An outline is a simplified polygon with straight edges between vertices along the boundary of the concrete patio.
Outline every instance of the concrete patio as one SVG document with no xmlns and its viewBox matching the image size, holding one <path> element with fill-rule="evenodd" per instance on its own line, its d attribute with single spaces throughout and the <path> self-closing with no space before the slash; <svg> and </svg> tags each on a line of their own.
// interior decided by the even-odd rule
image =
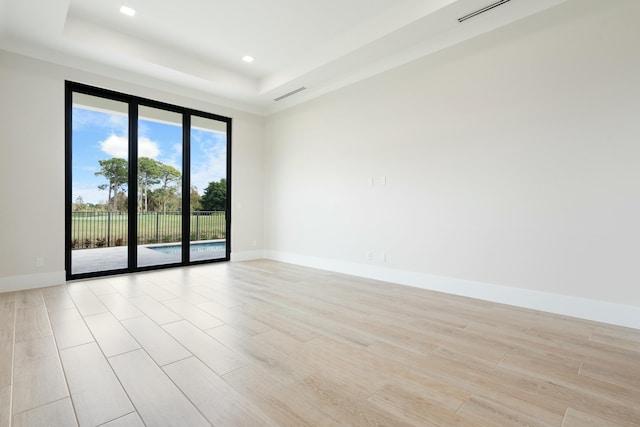
<svg viewBox="0 0 640 427">
<path fill-rule="evenodd" d="M 76 249 L 72 251 L 72 274 L 78 274 L 123 269 L 127 267 L 128 259 L 127 246 L 119 246 L 117 247 L 82 249 Z M 137 247 L 138 255 L 138 267 L 145 267 L 168 264 L 179 263 L 181 260 L 181 254 L 168 254 L 152 249 L 154 247 L 168 246 L 165 244 L 157 244 L 155 245 L 140 245 Z M 224 258 L 226 254 L 225 246 L 208 251 L 190 251 L 190 257 L 191 261 L 196 261 L 218 259 Z M 213 241 L 198 241 L 198 243 L 217 242 L 221 240 Z"/>
</svg>

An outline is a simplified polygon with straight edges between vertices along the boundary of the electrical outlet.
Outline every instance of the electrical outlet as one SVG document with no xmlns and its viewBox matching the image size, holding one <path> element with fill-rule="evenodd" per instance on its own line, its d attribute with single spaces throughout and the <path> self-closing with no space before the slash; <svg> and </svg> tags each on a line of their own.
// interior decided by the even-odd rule
<svg viewBox="0 0 640 427">
<path fill-rule="evenodd" d="M 371 261 L 373 258 L 373 253 L 370 251 L 366 253 L 366 257 L 368 261 Z"/>
<path fill-rule="evenodd" d="M 44 267 L 44 258 L 42 257 L 38 257 L 35 259 L 36 267 L 39 268 Z"/>
</svg>

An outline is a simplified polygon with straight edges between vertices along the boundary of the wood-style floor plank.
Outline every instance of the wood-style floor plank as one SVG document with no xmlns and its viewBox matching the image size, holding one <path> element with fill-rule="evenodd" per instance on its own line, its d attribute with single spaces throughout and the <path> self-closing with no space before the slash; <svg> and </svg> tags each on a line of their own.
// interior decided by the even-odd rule
<svg viewBox="0 0 640 427">
<path fill-rule="evenodd" d="M 88 326 L 96 340 L 106 357 L 109 357 L 131 351 L 140 348 L 139 344 L 115 318 L 110 312 L 86 316 L 85 319 Z"/>
<path fill-rule="evenodd" d="M 622 363 L 611 361 L 607 361 L 605 357 L 598 360 L 585 360 L 580 367 L 579 374 L 614 384 L 634 391 L 640 394 L 640 370 L 638 367 L 640 363 L 636 359 L 635 363 L 631 361 Z"/>
<path fill-rule="evenodd" d="M 388 386 L 378 391 L 368 399 L 369 402 L 379 408 L 386 411 L 409 424 L 419 426 L 427 426 L 436 427 L 448 425 L 462 425 L 472 427 L 481 427 L 486 425 L 461 416 L 456 411 L 427 397 L 422 390 L 418 390 L 413 386 L 401 385 L 403 386 Z"/>
<path fill-rule="evenodd" d="M 90 343 L 62 350 L 60 354 L 80 426 L 96 426 L 131 413 L 135 410 L 132 405 L 98 346 L 94 343 Z"/>
<path fill-rule="evenodd" d="M 25 412 L 14 415 L 12 427 L 32 427 L 36 426 L 59 427 L 70 427 L 78 425 L 74 414 L 70 398 L 65 398 L 38 407 Z"/>
<path fill-rule="evenodd" d="M 232 350 L 258 365 L 268 369 L 284 383 L 293 383 L 302 379 L 309 375 L 311 371 L 301 363 L 275 347 L 269 345 L 265 345 L 255 341 L 252 336 L 241 333 L 229 325 L 225 325 L 207 331 L 208 334 Z"/>
<path fill-rule="evenodd" d="M 152 281 L 153 280 L 143 281 L 140 286 L 143 291 L 147 295 L 151 297 L 157 301 L 162 302 L 167 301 L 165 300 L 175 299 L 175 295 L 163 289 L 159 284 Z M 158 281 L 161 283 L 163 281 Z"/>
<path fill-rule="evenodd" d="M 0 387 L 10 385 L 12 381 L 13 360 L 15 325 L 15 293 L 8 293 L 4 294 L 0 294 Z"/>
<path fill-rule="evenodd" d="M 142 349 L 130 352 L 109 358 L 109 360 L 115 372 L 136 408 L 142 420 L 146 425 L 161 426 L 206 426 L 210 425 L 197 409 Z"/>
<path fill-rule="evenodd" d="M 131 300 L 136 307 L 155 322 L 161 325 L 182 320 L 182 317 L 170 310 L 152 297 L 146 295 L 144 296 L 136 297 Z"/>
<path fill-rule="evenodd" d="M 144 314 L 124 297 L 117 293 L 110 293 L 108 294 L 97 295 L 101 301 L 110 311 L 116 319 L 123 320 L 141 316 Z"/>
<path fill-rule="evenodd" d="M 476 424 L 484 426 L 495 426 L 550 427 L 558 426 L 562 421 L 562 417 L 558 415 L 546 418 L 540 416 L 540 408 L 519 401 L 519 406 L 509 406 L 509 402 L 492 400 L 483 398 L 476 396 L 471 396 L 457 412 L 467 420 L 471 420 Z"/>
<path fill-rule="evenodd" d="M 41 292 L 31 290 L 24 293 L 19 293 L 16 300 L 15 319 L 15 342 L 20 342 L 50 336 L 52 333 L 45 304 Z"/>
<path fill-rule="evenodd" d="M 322 335 L 319 332 L 307 327 L 304 325 L 282 315 L 278 312 L 273 310 L 266 310 L 262 307 L 258 308 L 254 306 L 249 306 L 247 309 L 243 308 L 243 312 L 249 311 L 254 318 L 269 328 L 255 334 L 261 334 L 272 329 L 276 330 L 293 337 L 298 340 L 304 342 L 309 341 Z"/>
<path fill-rule="evenodd" d="M 140 344 L 156 363 L 161 366 L 187 358 L 193 355 L 187 350 L 163 329 L 146 316 L 143 316 L 121 321 L 122 323 L 129 332 Z"/>
<path fill-rule="evenodd" d="M 503 393 L 512 395 L 530 403 L 546 408 L 562 415 L 569 405 L 579 410 L 589 410 L 605 414 L 615 423 L 634 425 L 640 418 L 640 407 L 629 406 L 628 402 L 604 399 L 599 396 L 595 396 L 588 390 L 578 387 L 568 386 L 544 379 L 539 379 L 534 375 L 518 371 L 504 370 L 496 366 L 492 366 L 481 360 L 439 349 L 430 356 L 433 367 L 467 381 L 481 382 L 484 387 L 495 390 L 502 390 Z M 544 393 L 539 392 L 544 389 Z"/>
<path fill-rule="evenodd" d="M 98 280 L 96 281 L 90 281 L 85 283 L 88 289 L 90 289 L 94 294 L 98 296 L 116 293 L 116 290 L 106 281 L 102 281 Z"/>
<path fill-rule="evenodd" d="M 267 371 L 255 365 L 249 365 L 226 374 L 223 378 L 230 384 L 244 397 L 248 399 L 263 413 L 272 419 L 277 425 L 290 427 L 331 426 L 341 426 L 345 424 L 323 412 L 317 405 L 305 399 L 298 393 L 285 389 L 279 381 Z"/>
<path fill-rule="evenodd" d="M 135 275 L 135 277 L 131 276 L 120 276 L 103 279 L 106 282 L 115 290 L 126 298 L 129 299 L 144 296 L 146 295 L 139 285 L 140 284 L 142 275 Z"/>
<path fill-rule="evenodd" d="M 144 427 L 144 424 L 138 415 L 137 412 L 133 412 L 117 419 L 111 421 L 102 425 L 101 427 Z"/>
<path fill-rule="evenodd" d="M 558 359 L 550 355 L 543 356 L 530 352 L 531 354 L 524 357 L 509 355 L 499 365 L 511 370 L 520 371 L 528 375 L 544 380 L 553 382 L 570 390 L 578 392 L 585 391 L 592 395 L 615 399 L 617 401 L 626 401 L 631 404 L 637 402 L 640 395 L 640 389 L 636 391 L 610 382 L 606 379 L 601 379 L 593 378 L 587 375 L 582 375 L 571 367 L 567 369 L 563 366 L 558 366 Z"/>
<path fill-rule="evenodd" d="M 228 425 L 253 427 L 254 426 L 275 426 L 276 424 L 266 417 L 225 381 L 195 357 L 191 357 L 164 367 L 164 370 L 185 394 L 200 410 L 212 424 L 224 426 Z"/>
<path fill-rule="evenodd" d="M 219 375 L 223 375 L 248 364 L 249 362 L 245 357 L 233 351 L 188 322 L 183 320 L 163 326 L 165 330 L 193 354 Z"/>
<path fill-rule="evenodd" d="M 42 294 L 48 312 L 62 311 L 71 309 L 76 308 L 74 303 L 64 286 L 57 286 L 43 289 Z"/>
<path fill-rule="evenodd" d="M 84 319 L 75 307 L 66 310 L 50 312 L 49 317 L 56 341 L 58 349 L 64 349 L 88 343 L 94 341 L 94 337 L 86 326 Z"/>
<path fill-rule="evenodd" d="M 575 408 L 568 407 L 561 427 L 619 427 L 622 425 L 613 423 L 611 421 L 605 420 L 592 414 L 576 410 Z"/>
<path fill-rule="evenodd" d="M 346 344 L 323 337 L 303 343 L 278 331 L 273 330 L 254 337 L 255 342 L 267 348 L 278 349 L 289 357 L 295 359 L 298 366 L 298 377 L 305 377 L 311 373 L 317 373 L 337 384 L 350 395 L 365 399 L 370 396 L 386 384 L 389 378 L 385 372 L 386 366 L 381 370 L 363 363 L 364 359 L 357 349 L 351 348 Z M 291 374 L 284 376 L 277 375 L 285 383 L 287 378 L 291 378 Z M 270 373 L 275 369 L 269 368 Z"/>
<path fill-rule="evenodd" d="M 201 286 L 197 287 L 191 287 L 192 291 L 196 292 L 213 301 L 228 308 L 236 307 L 242 305 L 244 302 L 238 298 L 235 298 L 225 293 L 216 290 L 210 286 Z"/>
<path fill-rule="evenodd" d="M 184 283 L 172 283 L 171 282 L 164 284 L 160 285 L 163 289 L 170 293 L 174 296 L 188 302 L 193 305 L 201 304 L 210 301 L 210 300 L 202 295 L 195 292 L 189 287 L 184 285 Z"/>
<path fill-rule="evenodd" d="M 329 417 L 339 420 L 350 426 L 375 426 L 384 425 L 403 426 L 416 425 L 404 414 L 397 416 L 392 411 L 387 411 L 368 401 L 355 398 L 342 391 L 339 385 L 319 375 L 312 375 L 293 385 L 288 387 L 291 392 L 303 397 L 316 406 Z"/>
<path fill-rule="evenodd" d="M 177 298 L 173 298 L 162 302 L 165 306 L 179 315 L 184 319 L 190 322 L 202 330 L 205 330 L 224 325 L 226 323 L 215 317 L 187 302 Z"/>
<path fill-rule="evenodd" d="M 48 314 L 43 304 L 43 306 L 37 307 L 21 307 L 16 309 L 16 322 L 15 341 L 18 342 L 44 337 L 51 335 L 51 328 L 49 323 Z"/>
<path fill-rule="evenodd" d="M 67 286 L 67 291 L 70 297 L 73 301 L 78 310 L 83 316 L 87 316 L 100 313 L 108 312 L 108 310 L 96 295 L 83 283 L 75 283 Z"/>
<path fill-rule="evenodd" d="M 232 309 L 221 304 L 215 301 L 210 301 L 198 305 L 199 308 L 217 318 L 239 329 L 245 330 L 252 334 L 260 333 L 270 329 L 269 326 L 247 315 L 240 310 L 240 306 L 237 306 Z"/>
<path fill-rule="evenodd" d="M 0 427 L 9 427 L 11 422 L 11 413 L 12 415 L 11 406 L 11 392 L 12 388 L 10 384 L 6 384 L 8 385 L 0 386 Z"/>
<path fill-rule="evenodd" d="M 57 401 L 69 396 L 68 390 L 53 337 L 52 335 L 16 343 L 13 374 L 12 409 L 14 415 L 26 411 Z"/>
</svg>

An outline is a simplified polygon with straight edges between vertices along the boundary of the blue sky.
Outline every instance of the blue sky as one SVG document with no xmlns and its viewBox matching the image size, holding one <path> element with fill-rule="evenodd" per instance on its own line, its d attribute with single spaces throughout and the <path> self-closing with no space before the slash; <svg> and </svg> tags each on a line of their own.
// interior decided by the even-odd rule
<svg viewBox="0 0 640 427">
<path fill-rule="evenodd" d="M 103 177 L 94 175 L 100 170 L 98 161 L 115 157 L 127 158 L 128 146 L 128 120 L 125 115 L 113 114 L 76 107 L 73 107 L 73 122 L 72 201 L 81 195 L 85 203 L 93 203 L 106 202 L 108 195 L 107 190 L 99 190 L 98 186 L 107 182 Z M 200 129 L 191 129 L 191 185 L 195 185 L 201 195 L 209 182 L 216 181 L 226 177 L 226 136 L 222 133 Z M 139 156 L 152 158 L 174 167 L 182 173 L 182 130 L 180 126 L 148 120 L 141 119 L 139 123 Z"/>
</svg>

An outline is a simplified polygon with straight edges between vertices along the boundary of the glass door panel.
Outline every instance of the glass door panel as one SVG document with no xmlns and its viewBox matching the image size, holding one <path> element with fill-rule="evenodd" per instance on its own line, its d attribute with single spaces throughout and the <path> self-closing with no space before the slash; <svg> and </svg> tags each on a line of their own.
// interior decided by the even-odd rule
<svg viewBox="0 0 640 427">
<path fill-rule="evenodd" d="M 227 156 L 227 122 L 196 116 L 192 116 L 190 134 L 190 231 L 189 229 L 190 261 L 199 261 L 225 258 L 227 241 Z"/>
<path fill-rule="evenodd" d="M 73 93 L 71 113 L 71 213 L 70 217 L 71 241 L 71 274 L 77 275 L 127 269 L 128 265 L 127 239 L 128 235 L 128 214 L 127 210 L 128 188 L 128 154 L 129 150 L 128 129 L 128 107 L 126 103 L 80 93 Z"/>
<path fill-rule="evenodd" d="M 182 263 L 182 159 L 183 145 L 182 114 L 140 105 L 138 112 L 137 207 L 137 267 L 144 267 Z"/>
</svg>

